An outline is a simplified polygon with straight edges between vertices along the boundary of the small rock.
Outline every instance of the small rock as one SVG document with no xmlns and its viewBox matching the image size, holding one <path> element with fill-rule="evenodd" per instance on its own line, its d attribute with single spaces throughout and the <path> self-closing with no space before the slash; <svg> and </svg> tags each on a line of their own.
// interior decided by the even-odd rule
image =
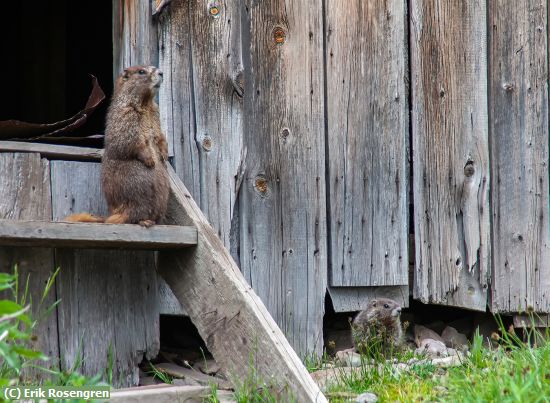
<svg viewBox="0 0 550 403">
<path fill-rule="evenodd" d="M 444 368 L 459 366 L 462 364 L 464 359 L 460 355 L 456 354 L 451 356 L 440 358 L 435 358 L 431 360 L 432 364 L 439 367 Z"/>
<path fill-rule="evenodd" d="M 415 350 L 415 354 L 425 355 L 431 358 L 440 357 L 446 357 L 450 355 L 454 352 L 456 355 L 456 351 L 453 349 L 447 348 L 443 342 L 439 340 L 428 339 L 424 339 L 419 347 Z"/>
<path fill-rule="evenodd" d="M 370 392 L 366 392 L 361 394 L 356 397 L 355 402 L 358 403 L 373 403 L 378 401 L 378 398 L 376 394 Z"/>
<path fill-rule="evenodd" d="M 210 375 L 216 375 L 220 370 L 220 368 L 218 364 L 212 359 L 207 359 L 205 360 L 201 360 L 195 363 L 194 368 L 200 371 L 205 374 Z"/>
<path fill-rule="evenodd" d="M 432 340 L 439 341 L 444 344 L 443 340 L 437 333 L 430 329 L 424 326 L 420 325 L 415 325 L 414 330 L 415 340 L 417 347 L 422 347 L 426 343 L 423 341 L 427 339 Z"/>
<path fill-rule="evenodd" d="M 349 350 L 337 351 L 335 358 L 335 363 L 340 366 L 353 367 L 360 367 L 362 364 L 362 360 L 360 355 L 354 351 L 347 349 Z"/>
<path fill-rule="evenodd" d="M 441 336 L 446 346 L 457 349 L 463 351 L 467 350 L 469 345 L 467 337 L 463 334 L 458 332 L 454 327 L 447 326 L 443 331 Z"/>
</svg>

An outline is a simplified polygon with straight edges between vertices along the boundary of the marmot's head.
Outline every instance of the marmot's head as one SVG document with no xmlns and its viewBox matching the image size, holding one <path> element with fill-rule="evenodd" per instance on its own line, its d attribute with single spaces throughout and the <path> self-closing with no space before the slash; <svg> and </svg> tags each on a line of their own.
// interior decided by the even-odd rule
<svg viewBox="0 0 550 403">
<path fill-rule="evenodd" d="M 354 321 L 355 323 L 365 321 L 365 320 L 369 321 L 373 319 L 399 318 L 401 311 L 401 306 L 395 301 L 391 299 L 383 298 L 377 298 L 370 301 L 366 309 L 359 314 Z"/>
<path fill-rule="evenodd" d="M 133 66 L 125 69 L 121 75 L 117 79 L 115 90 L 115 95 L 120 95 L 123 93 L 127 96 L 136 97 L 142 100 L 150 99 L 154 97 L 162 81 L 163 74 L 161 70 L 153 66 Z"/>
</svg>

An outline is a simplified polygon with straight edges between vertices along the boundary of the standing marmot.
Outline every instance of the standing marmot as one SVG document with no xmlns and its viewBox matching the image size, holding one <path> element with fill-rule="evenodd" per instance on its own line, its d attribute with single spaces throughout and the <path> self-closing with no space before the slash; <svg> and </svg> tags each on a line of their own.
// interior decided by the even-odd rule
<svg viewBox="0 0 550 403">
<path fill-rule="evenodd" d="M 400 320 L 401 306 L 393 300 L 384 298 L 379 298 L 370 301 L 367 308 L 359 313 L 352 322 L 352 337 L 356 351 L 370 354 L 378 352 L 384 353 L 393 350 L 401 345 L 403 336 L 403 332 Z"/>
<path fill-rule="evenodd" d="M 67 218 L 69 221 L 92 222 L 103 222 L 116 224 L 127 223 L 137 223 L 148 227 L 162 220 L 166 212 L 169 193 L 169 179 L 166 166 L 168 155 L 167 143 L 161 131 L 158 104 L 153 100 L 162 81 L 162 73 L 158 68 L 151 66 L 136 66 L 125 69 L 122 75 L 118 77 L 106 120 L 105 149 L 102 161 L 101 180 L 102 188 L 106 198 L 110 214 L 107 218 L 93 216 L 87 213 L 75 214 Z"/>
</svg>

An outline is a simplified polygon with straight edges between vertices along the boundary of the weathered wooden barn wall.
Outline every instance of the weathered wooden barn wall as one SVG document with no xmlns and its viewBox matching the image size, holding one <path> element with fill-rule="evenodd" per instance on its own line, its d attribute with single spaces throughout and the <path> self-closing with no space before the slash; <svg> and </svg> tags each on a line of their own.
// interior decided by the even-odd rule
<svg viewBox="0 0 550 403">
<path fill-rule="evenodd" d="M 174 1 L 158 17 L 159 62 L 167 79 L 159 97 L 163 122 L 173 150 L 174 165 L 252 285 L 299 352 L 319 351 L 324 298 L 327 286 L 336 311 L 361 309 L 372 296 L 388 295 L 408 304 L 408 232 L 415 232 L 413 296 L 421 301 L 485 311 L 490 296 L 493 310 L 511 312 L 531 303 L 541 311 L 548 310 L 545 287 L 550 278 L 547 249 L 548 184 L 546 13 L 538 7 L 478 1 L 462 5 L 449 0 L 394 2 L 325 0 L 303 3 L 294 1 L 200 2 Z M 527 193 L 529 209 L 520 207 Z M 494 22 L 487 33 L 487 15 Z M 510 147 L 520 151 L 510 159 Z M 513 14 L 515 24 L 508 23 L 508 13 Z M 407 226 L 413 211 L 413 229 Z M 492 174 L 497 178 L 491 194 Z M 413 210 L 408 197 L 411 185 Z M 518 42 L 511 47 L 509 37 Z M 529 211 L 527 220 L 520 214 Z"/>
</svg>

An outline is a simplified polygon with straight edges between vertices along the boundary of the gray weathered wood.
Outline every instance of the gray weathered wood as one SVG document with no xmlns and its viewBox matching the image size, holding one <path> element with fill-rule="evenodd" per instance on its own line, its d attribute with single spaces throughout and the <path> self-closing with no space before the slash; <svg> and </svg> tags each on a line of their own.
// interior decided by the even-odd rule
<svg viewBox="0 0 550 403">
<path fill-rule="evenodd" d="M 267 383 L 274 382 L 282 387 L 287 386 L 298 402 L 326 402 L 326 400 L 258 296 L 247 283 L 227 250 L 187 190 L 172 169 L 170 173 L 172 191 L 169 207 L 167 222 L 180 225 L 192 225 L 198 228 L 199 239 L 197 247 L 184 249 L 179 251 L 163 251 L 159 253 L 159 272 L 169 285 L 178 299 L 185 308 L 213 356 L 230 380 L 240 382 L 249 374 L 251 360 L 258 375 Z"/>
<path fill-rule="evenodd" d="M 197 233 L 196 228 L 179 226 L 157 225 L 150 228 L 145 228 L 138 225 L 121 224 L 117 225 L 107 224 L 71 223 L 44 221 L 0 220 L 0 245 L 81 248 L 137 249 L 157 250 L 181 248 L 196 245 L 197 241 Z"/>
<path fill-rule="evenodd" d="M 50 176 L 50 169 L 48 161 L 41 159 L 38 154 L 18 153 L 0 153 L 0 218 L 13 220 L 24 219 L 51 219 Z M 52 249 L 37 248 L 0 247 L 0 271 L 13 273 L 14 264 L 18 266 L 20 289 L 23 290 L 28 277 L 29 283 L 29 296 L 32 303 L 32 311 L 37 320 L 41 314 L 57 300 L 55 289 L 52 288 L 40 307 L 40 302 L 48 279 L 52 274 L 54 266 L 54 258 Z M 59 359 L 58 334 L 56 310 L 40 321 L 34 333 L 38 337 L 33 347 L 42 352 L 52 359 L 44 365 L 57 368 Z"/>
<path fill-rule="evenodd" d="M 159 103 L 161 126 L 167 137 L 170 148 L 170 155 L 174 155 L 173 163 L 178 174 L 185 182 L 199 202 L 200 186 L 198 155 L 199 151 L 194 135 L 195 129 L 195 116 L 193 98 L 193 80 L 191 52 L 191 38 L 189 15 L 189 0 L 174 0 L 170 6 L 161 13 L 158 20 L 159 60 L 159 66 L 164 73 L 164 79 L 159 91 Z"/>
<path fill-rule="evenodd" d="M 263 301 L 293 346 L 299 354 L 314 353 L 321 354 L 323 346 L 322 327 L 327 279 L 325 164 L 324 119 L 322 1 L 290 2 L 279 0 L 260 2 L 246 0 L 243 34 L 243 57 L 245 61 L 245 119 L 246 169 L 239 206 L 240 218 L 240 263 L 246 278 Z"/>
<path fill-rule="evenodd" d="M 158 61 L 158 47 L 157 30 L 152 17 L 151 1 L 146 0 L 113 0 L 113 78 L 116 78 L 122 71 L 126 67 L 134 65 L 157 65 Z"/>
<path fill-rule="evenodd" d="M 547 2 L 528 1 L 512 2 L 493 0 L 490 7 L 490 55 L 493 62 L 491 66 L 491 147 L 493 228 L 494 264 L 492 278 L 492 312 L 519 312 L 531 307 L 537 312 L 550 312 L 550 244 L 549 211 L 548 68 L 547 39 L 548 11 Z"/>
<path fill-rule="evenodd" d="M 103 150 L 99 149 L 82 147 L 57 145 L 10 141 L 0 141 L 0 152 L 30 152 L 39 153 L 40 155 L 49 159 L 59 159 L 78 160 L 89 161 L 100 160 L 102 156 Z"/>
<path fill-rule="evenodd" d="M 489 193 L 486 36 L 486 2 L 459 2 L 448 0 L 413 0 L 411 4 L 411 58 L 414 216 L 416 243 L 416 260 L 414 297 L 422 301 L 481 310 L 486 310 L 487 279 L 490 260 L 489 215 Z"/>
<path fill-rule="evenodd" d="M 239 190 L 239 169 L 241 162 L 243 144 L 242 121 L 242 90 L 236 89 L 236 81 L 242 74 L 240 23 L 241 2 L 237 0 L 227 0 L 215 2 L 200 2 L 185 0 L 174 0 L 160 18 L 160 66 L 165 72 L 165 84 L 161 87 L 160 106 L 163 123 L 168 136 L 174 140 L 174 165 L 179 176 L 191 189 L 192 194 L 226 246 L 229 247 L 230 228 Z"/>
<path fill-rule="evenodd" d="M 399 303 L 402 307 L 408 307 L 409 303 L 409 286 L 382 286 L 380 287 L 329 287 L 329 292 L 335 312 L 349 312 L 362 310 L 367 308 L 369 301 L 375 298 L 389 298 L 394 300 Z"/>
<path fill-rule="evenodd" d="M 154 252 L 139 252 L 98 250 L 56 249 L 56 263 L 61 269 L 57 282 L 57 296 L 62 300 L 58 308 L 58 318 L 60 331 L 61 369 L 71 368 L 79 356 L 82 360 L 81 372 L 87 375 L 101 373 L 109 366 L 108 353 L 112 348 L 114 384 L 118 386 L 136 385 L 138 381 L 138 365 L 144 358 L 151 359 L 157 355 L 159 347 L 159 314 Z M 104 216 L 107 210 L 100 188 L 100 164 L 79 162 L 51 161 L 53 220 L 59 220 L 72 213 L 84 211 Z"/>
<path fill-rule="evenodd" d="M 201 401 L 210 395 L 210 388 L 205 386 L 174 386 L 166 385 L 157 385 L 115 390 L 111 392 L 109 402 L 114 403 L 149 403 L 153 402 L 158 403 L 186 403 L 192 401 Z"/>
<path fill-rule="evenodd" d="M 405 84 L 406 72 L 406 2 L 399 0 L 325 0 L 326 7 L 327 131 L 328 184 L 331 253 L 329 278 L 331 286 L 365 286 L 406 285 L 408 281 L 407 231 L 407 189 L 408 97 Z"/>
</svg>

